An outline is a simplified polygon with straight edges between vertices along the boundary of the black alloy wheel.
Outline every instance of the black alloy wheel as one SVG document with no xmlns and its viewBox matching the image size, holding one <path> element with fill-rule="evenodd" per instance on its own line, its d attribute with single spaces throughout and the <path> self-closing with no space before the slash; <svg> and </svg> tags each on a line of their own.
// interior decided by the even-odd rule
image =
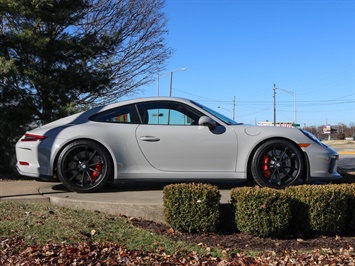
<svg viewBox="0 0 355 266">
<path fill-rule="evenodd" d="M 300 179 L 304 170 L 304 161 L 300 150 L 296 145 L 289 141 L 282 139 L 273 139 L 275 140 L 270 140 L 264 143 L 259 147 L 258 147 L 253 156 L 251 164 L 251 171 L 253 178 L 257 184 L 263 187 L 277 188 L 280 189 L 297 183 Z"/>
<path fill-rule="evenodd" d="M 69 190 L 77 192 L 94 192 L 104 187 L 112 175 L 113 167 L 111 157 L 105 148 L 93 141 L 87 140 L 80 140 L 71 143 L 64 148 L 60 154 L 57 164 L 58 174 L 61 181 Z"/>
</svg>

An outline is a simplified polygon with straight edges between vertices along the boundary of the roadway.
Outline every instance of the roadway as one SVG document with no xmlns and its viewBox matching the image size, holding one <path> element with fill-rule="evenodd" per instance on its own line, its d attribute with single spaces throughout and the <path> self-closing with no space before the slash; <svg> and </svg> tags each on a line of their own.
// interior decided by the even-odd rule
<svg viewBox="0 0 355 266">
<path fill-rule="evenodd" d="M 355 147 L 353 148 L 337 148 L 336 150 L 338 151 L 339 155 L 339 160 L 338 165 L 340 168 L 347 169 L 355 170 Z"/>
</svg>

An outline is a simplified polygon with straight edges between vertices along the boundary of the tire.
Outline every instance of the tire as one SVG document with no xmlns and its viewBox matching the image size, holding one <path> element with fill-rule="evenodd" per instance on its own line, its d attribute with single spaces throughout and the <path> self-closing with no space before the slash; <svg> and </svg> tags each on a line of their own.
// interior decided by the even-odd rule
<svg viewBox="0 0 355 266">
<path fill-rule="evenodd" d="M 108 152 L 100 145 L 92 141 L 86 140 L 81 140 L 70 143 L 62 150 L 59 156 L 57 164 L 57 169 L 59 178 L 66 188 L 72 191 L 81 193 L 86 192 L 94 192 L 104 187 L 112 175 L 113 171 L 113 166 L 111 158 Z"/>
<path fill-rule="evenodd" d="M 267 141 L 257 148 L 252 158 L 251 165 L 251 169 L 252 176 L 255 182 L 262 187 L 267 187 L 281 189 L 296 184 L 299 180 L 303 173 L 304 167 L 304 161 L 300 150 L 296 145 L 289 141 L 281 139 L 276 139 Z"/>
</svg>

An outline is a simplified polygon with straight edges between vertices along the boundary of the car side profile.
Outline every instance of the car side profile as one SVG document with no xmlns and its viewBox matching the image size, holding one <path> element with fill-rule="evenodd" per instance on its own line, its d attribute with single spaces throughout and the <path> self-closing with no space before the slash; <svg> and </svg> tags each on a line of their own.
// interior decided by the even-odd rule
<svg viewBox="0 0 355 266">
<path fill-rule="evenodd" d="M 336 151 L 320 142 L 315 136 L 305 130 L 293 128 L 267 127 L 254 126 L 238 123 L 207 107 L 191 100 L 171 97 L 153 97 L 125 101 L 96 108 L 58 120 L 30 131 L 20 138 L 16 145 L 17 167 L 20 174 L 38 179 L 47 178 L 58 175 L 59 179 L 69 190 L 79 192 L 93 192 L 99 190 L 109 182 L 124 180 L 222 180 L 226 179 L 243 181 L 250 178 L 262 187 L 283 188 L 300 182 L 330 181 L 342 177 L 336 172 L 338 155 Z"/>
</svg>

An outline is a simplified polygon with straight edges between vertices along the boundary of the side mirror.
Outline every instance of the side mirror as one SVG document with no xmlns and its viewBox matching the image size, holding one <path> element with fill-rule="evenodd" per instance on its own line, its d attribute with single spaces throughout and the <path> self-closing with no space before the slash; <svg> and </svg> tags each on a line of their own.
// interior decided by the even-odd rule
<svg viewBox="0 0 355 266">
<path fill-rule="evenodd" d="M 206 126 L 211 130 L 215 129 L 217 125 L 216 121 L 215 121 L 209 117 L 207 116 L 201 116 L 199 119 L 198 124 L 202 126 Z"/>
</svg>

